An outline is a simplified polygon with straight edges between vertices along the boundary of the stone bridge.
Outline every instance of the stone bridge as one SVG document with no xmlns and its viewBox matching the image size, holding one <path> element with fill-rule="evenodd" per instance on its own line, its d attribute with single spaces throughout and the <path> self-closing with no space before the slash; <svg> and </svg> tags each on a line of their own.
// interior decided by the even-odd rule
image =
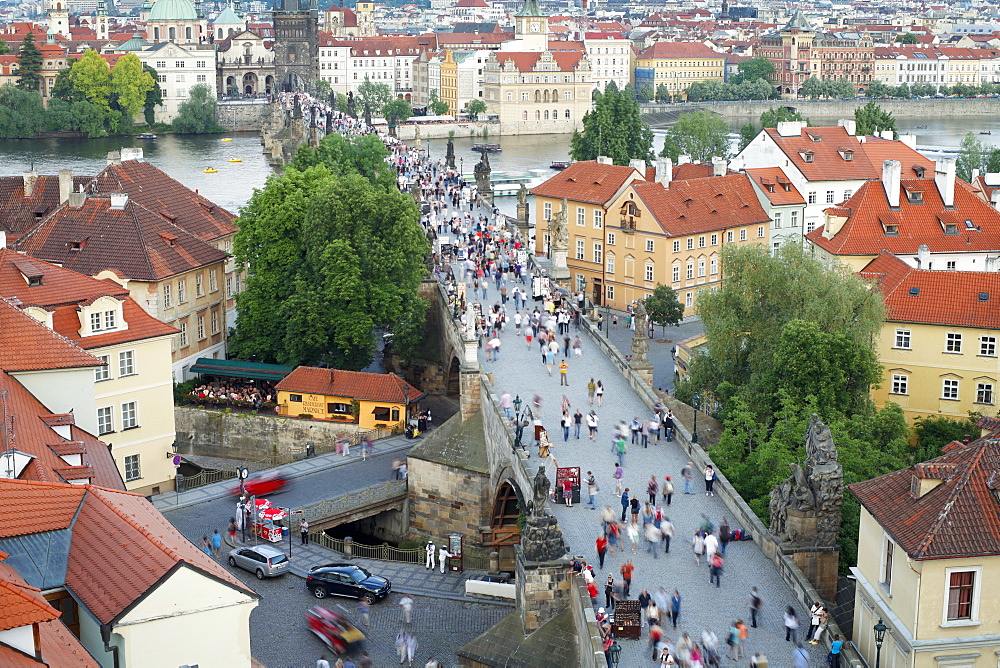
<svg viewBox="0 0 1000 668">
<path fill-rule="evenodd" d="M 302 513 L 313 531 L 323 531 L 344 524 L 367 518 L 388 511 L 399 511 L 402 515 L 401 526 L 408 525 L 408 497 L 406 480 L 390 480 L 375 486 L 351 492 L 308 506 L 293 509 L 293 514 Z"/>
</svg>

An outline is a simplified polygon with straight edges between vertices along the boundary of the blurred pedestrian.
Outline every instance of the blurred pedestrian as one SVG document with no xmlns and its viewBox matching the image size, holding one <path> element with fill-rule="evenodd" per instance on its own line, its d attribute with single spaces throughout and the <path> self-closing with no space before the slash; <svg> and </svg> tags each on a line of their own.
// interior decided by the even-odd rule
<svg viewBox="0 0 1000 668">
<path fill-rule="evenodd" d="M 213 533 L 211 538 L 212 540 L 212 552 L 214 557 L 218 558 L 221 548 L 222 540 L 222 536 L 216 528 Z"/>
<path fill-rule="evenodd" d="M 412 624 L 412 619 L 413 599 L 408 594 L 404 594 L 399 603 L 403 613 L 404 623 L 408 626 Z"/>
<path fill-rule="evenodd" d="M 358 611 L 365 629 L 370 629 L 370 604 L 366 598 L 359 599 Z"/>
</svg>

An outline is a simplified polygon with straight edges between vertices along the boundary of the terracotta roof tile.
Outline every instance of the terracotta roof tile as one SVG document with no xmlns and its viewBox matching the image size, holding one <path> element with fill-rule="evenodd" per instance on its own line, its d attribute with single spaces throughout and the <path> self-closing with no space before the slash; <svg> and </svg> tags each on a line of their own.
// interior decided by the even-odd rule
<svg viewBox="0 0 1000 668">
<path fill-rule="evenodd" d="M 754 182 L 773 205 L 777 206 L 797 204 L 805 204 L 806 200 L 779 167 L 769 167 L 765 168 L 745 168 L 746 173 L 750 175 Z"/>
<path fill-rule="evenodd" d="M 875 282 L 885 301 L 887 312 L 886 317 L 889 322 L 919 323 L 982 328 L 1000 328 L 1000 272 L 972 272 L 920 270 L 914 269 L 889 252 L 883 252 L 858 274 Z"/>
<path fill-rule="evenodd" d="M 400 403 L 409 403 L 419 400 L 425 394 L 393 373 L 382 374 L 300 366 L 275 385 L 275 389 L 290 391 L 352 398 L 361 401 L 378 401 Z"/>
<path fill-rule="evenodd" d="M 642 180 L 642 176 L 633 167 L 600 164 L 595 161 L 578 161 L 531 190 L 532 195 L 560 199 L 565 198 L 571 201 L 606 205 L 623 186 L 634 180 Z"/>
<path fill-rule="evenodd" d="M 676 59 L 681 58 L 704 59 L 724 59 L 726 55 L 714 51 L 706 45 L 696 42 L 667 42 L 663 41 L 655 43 L 637 54 L 637 59 Z"/>
<path fill-rule="evenodd" d="M 770 222 L 746 174 L 738 173 L 724 176 L 694 179 L 672 183 L 665 189 L 661 183 L 638 183 L 633 185 L 635 192 L 648 207 L 654 218 L 668 236 L 680 236 L 749 224 Z"/>
<path fill-rule="evenodd" d="M 997 473 L 1000 469 L 1000 439 L 982 438 L 967 444 L 952 444 L 944 454 L 920 465 L 893 472 L 871 480 L 850 485 L 849 489 L 910 557 L 917 560 L 1000 555 L 1000 504 L 994 492 Z M 925 481 L 933 474 L 944 476 L 941 484 L 917 498 L 911 495 L 911 480 L 918 471 Z"/>
<path fill-rule="evenodd" d="M 0 577 L 0 631 L 4 631 L 55 619 L 59 617 L 59 612 L 50 606 L 39 596 L 34 596 L 30 590 L 38 594 L 38 589 L 29 586 L 8 581 Z"/>
<path fill-rule="evenodd" d="M 0 296 L 0 369 L 7 371 L 25 371 L 101 366 L 100 360 L 83 350 L 63 336 L 55 332 L 25 313 L 5 299 Z"/>
<path fill-rule="evenodd" d="M 0 228 L 11 233 L 11 239 L 15 238 L 37 224 L 40 218 L 48 214 L 59 205 L 59 186 L 58 175 L 39 175 L 29 198 L 24 196 L 24 180 L 22 176 L 0 176 Z M 72 189 L 77 190 L 81 185 L 85 185 L 93 178 L 89 176 L 74 176 Z"/>
<path fill-rule="evenodd" d="M 17 512 L 0 512 L 0 538 L 4 538 L 69 528 L 86 491 L 83 486 L 38 482 L 34 484 L 4 487 L 0 485 L 0 508 L 8 509 L 16 508 Z"/>
</svg>

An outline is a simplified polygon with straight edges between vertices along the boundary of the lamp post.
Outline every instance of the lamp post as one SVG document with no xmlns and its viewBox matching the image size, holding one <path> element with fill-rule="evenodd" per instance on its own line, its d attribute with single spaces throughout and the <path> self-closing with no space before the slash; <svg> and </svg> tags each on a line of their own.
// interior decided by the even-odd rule
<svg viewBox="0 0 1000 668">
<path fill-rule="evenodd" d="M 876 650 L 876 655 L 875 668 L 880 668 L 880 658 L 881 650 L 886 632 L 887 632 L 888 628 L 883 622 L 882 618 L 880 617 L 877 624 L 873 628 L 875 636 Z"/>
<path fill-rule="evenodd" d="M 701 396 L 696 393 L 692 397 L 692 406 L 694 414 L 694 421 L 691 442 L 697 444 L 698 442 L 698 433 L 697 426 L 698 410 L 700 407 Z"/>
<path fill-rule="evenodd" d="M 526 418 L 531 417 L 531 408 L 525 404 L 522 412 L 522 406 L 524 403 L 517 394 L 513 402 L 515 413 L 515 441 L 513 446 L 515 451 L 519 448 L 526 451 L 523 441 L 523 432 L 526 425 Z"/>
<path fill-rule="evenodd" d="M 622 649 L 617 642 L 616 638 L 608 651 L 611 661 L 613 667 L 617 668 L 619 664 Z"/>
</svg>

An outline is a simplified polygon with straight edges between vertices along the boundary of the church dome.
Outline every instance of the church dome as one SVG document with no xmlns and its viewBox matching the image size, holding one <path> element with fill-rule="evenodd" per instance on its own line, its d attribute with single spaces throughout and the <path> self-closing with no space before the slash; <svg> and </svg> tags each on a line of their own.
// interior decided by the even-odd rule
<svg viewBox="0 0 1000 668">
<path fill-rule="evenodd" d="M 157 0 L 153 3 L 148 20 L 149 21 L 167 21 L 171 22 L 184 21 L 197 21 L 199 17 L 193 3 L 189 0 Z"/>
</svg>

